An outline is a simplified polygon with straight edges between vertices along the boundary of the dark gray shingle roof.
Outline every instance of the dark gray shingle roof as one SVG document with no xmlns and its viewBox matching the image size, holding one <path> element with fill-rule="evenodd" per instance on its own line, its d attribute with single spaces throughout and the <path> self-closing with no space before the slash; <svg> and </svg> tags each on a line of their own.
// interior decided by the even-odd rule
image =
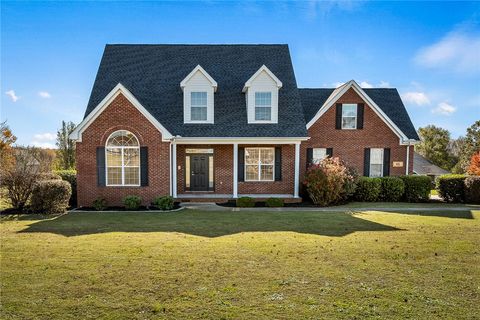
<svg viewBox="0 0 480 320">
<path fill-rule="evenodd" d="M 420 140 L 397 90 L 393 88 L 365 88 L 364 91 L 400 129 L 408 138 L 418 140 Z M 327 88 L 323 89 L 299 89 L 306 122 L 310 121 L 315 115 L 323 104 L 334 90 L 331 88 Z"/>
<path fill-rule="evenodd" d="M 125 86 L 154 117 L 174 135 L 197 137 L 307 137 L 306 127 L 288 46 L 284 45 L 107 45 L 105 49 L 88 104 L 85 116 L 89 114 L 108 93 L 119 83 Z M 242 90 L 245 83 L 262 65 L 266 65 L 282 82 L 283 86 L 279 91 L 279 111 L 278 124 L 247 124 L 246 99 Z M 214 124 L 183 124 L 183 93 L 179 84 L 197 65 L 201 65 L 218 84 L 218 90 L 215 94 Z"/>
<path fill-rule="evenodd" d="M 450 172 L 432 163 L 421 155 L 416 152 L 414 152 L 414 156 L 413 169 L 416 174 L 423 175 L 432 175 L 436 176 L 450 173 Z"/>
</svg>

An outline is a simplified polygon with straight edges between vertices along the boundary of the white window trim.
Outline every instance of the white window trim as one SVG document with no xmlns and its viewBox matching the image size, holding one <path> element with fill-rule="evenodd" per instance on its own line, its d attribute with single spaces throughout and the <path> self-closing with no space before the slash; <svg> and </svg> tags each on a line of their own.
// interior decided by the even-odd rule
<svg viewBox="0 0 480 320">
<path fill-rule="evenodd" d="M 384 161 L 384 148 L 371 148 L 370 150 L 370 154 L 369 173 L 369 177 L 383 177 Z M 381 150 L 381 163 L 379 164 L 373 164 L 376 165 L 381 165 L 380 176 L 372 176 L 372 167 L 371 169 L 372 163 L 372 154 L 373 150 Z"/>
<path fill-rule="evenodd" d="M 117 130 L 110 135 L 107 140 L 105 146 L 105 185 L 108 186 L 132 187 L 139 187 L 141 184 L 141 162 L 140 145 L 138 139 L 134 134 L 130 132 L 135 138 L 137 140 L 138 146 L 108 146 L 108 141 L 110 140 L 111 136 L 120 131 L 127 131 L 125 130 Z M 127 168 L 134 168 L 139 167 L 138 174 L 138 178 L 139 184 L 125 184 L 125 174 L 124 153 L 124 149 L 138 149 L 139 161 L 139 166 L 127 166 Z M 108 166 L 108 149 L 121 149 L 121 158 L 122 162 L 121 166 Z M 108 184 L 108 168 L 121 168 L 122 184 Z"/>
<path fill-rule="evenodd" d="M 254 122 L 257 123 L 271 123 L 272 121 L 273 105 L 272 107 L 273 101 L 273 92 L 271 91 L 261 91 L 259 90 L 254 92 Z M 259 120 L 256 119 L 256 108 L 257 110 L 256 97 L 257 93 L 270 93 L 270 107 L 269 105 L 270 111 L 270 119 L 268 120 L 265 119 Z M 257 106 L 260 108 L 267 108 L 267 106 Z"/>
<path fill-rule="evenodd" d="M 247 147 L 249 148 L 245 148 L 244 157 L 244 177 L 245 177 L 244 181 L 247 182 L 271 182 L 275 181 L 275 148 L 271 147 Z M 247 179 L 247 173 L 246 175 L 248 165 L 253 166 L 255 165 L 253 164 L 247 164 L 246 159 L 247 154 L 246 150 L 248 149 L 257 149 L 259 153 L 259 157 L 257 165 L 258 169 L 258 178 L 254 180 L 250 179 Z M 267 166 L 273 165 L 272 178 L 271 180 L 261 180 L 261 169 L 262 165 L 266 166 L 269 165 Z M 270 164 L 263 164 L 261 161 L 261 150 L 272 150 L 273 154 L 273 162 Z"/>
<path fill-rule="evenodd" d="M 342 104 L 342 110 L 341 125 L 341 129 L 344 130 L 356 130 L 357 128 L 358 109 L 358 104 L 346 103 L 344 104 Z M 347 106 L 345 105 L 351 106 L 355 106 L 356 110 L 355 111 L 355 116 L 343 116 L 343 106 Z M 354 127 L 352 128 L 348 128 L 344 127 L 343 123 L 343 119 L 346 118 L 355 118 L 354 125 Z"/>
<path fill-rule="evenodd" d="M 189 123 L 208 123 L 209 117 L 209 94 L 208 90 L 193 90 L 189 91 L 189 93 L 190 97 L 189 98 L 190 105 L 189 103 L 190 113 L 190 119 Z M 195 93 L 205 93 L 206 95 L 206 103 L 204 107 L 202 106 L 200 107 L 196 106 L 194 107 L 192 103 L 192 94 Z M 206 119 L 204 120 L 192 120 L 192 109 L 195 108 L 205 108 L 206 110 Z"/>
</svg>

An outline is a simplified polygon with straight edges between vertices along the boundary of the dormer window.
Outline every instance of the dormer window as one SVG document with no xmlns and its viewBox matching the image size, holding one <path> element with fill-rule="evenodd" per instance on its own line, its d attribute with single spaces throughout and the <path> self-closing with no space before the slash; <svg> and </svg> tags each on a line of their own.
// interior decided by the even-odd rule
<svg viewBox="0 0 480 320">
<path fill-rule="evenodd" d="M 245 83 L 243 91 L 246 95 L 246 103 L 247 107 L 248 123 L 278 123 L 278 104 L 279 90 L 282 86 L 282 82 L 264 65 Z"/>
<path fill-rule="evenodd" d="M 194 121 L 207 121 L 207 92 L 203 91 L 205 92 L 191 92 L 191 120 Z"/>
<path fill-rule="evenodd" d="M 271 92 L 255 92 L 255 119 L 256 121 L 261 120 L 271 121 L 271 111 L 272 107 L 271 102 L 272 95 Z"/>
<path fill-rule="evenodd" d="M 184 123 L 214 123 L 214 93 L 217 88 L 217 83 L 199 64 L 180 84 L 184 94 Z"/>
</svg>

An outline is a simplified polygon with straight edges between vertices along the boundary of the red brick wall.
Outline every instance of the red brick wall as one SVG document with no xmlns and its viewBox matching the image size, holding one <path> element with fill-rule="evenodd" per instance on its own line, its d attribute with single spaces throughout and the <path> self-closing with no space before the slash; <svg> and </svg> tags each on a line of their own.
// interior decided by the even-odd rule
<svg viewBox="0 0 480 320">
<path fill-rule="evenodd" d="M 363 129 L 355 130 L 335 130 L 335 105 L 330 108 L 320 119 L 308 129 L 309 140 L 301 144 L 301 176 L 302 178 L 306 168 L 306 149 L 315 147 L 324 148 L 333 148 L 333 157 L 339 157 L 350 165 L 357 169 L 359 174 L 363 175 L 364 157 L 364 148 L 391 148 L 390 163 L 390 175 L 401 175 L 405 174 L 406 156 L 407 147 L 399 145 L 399 138 L 357 93 L 353 89 L 349 89 L 336 103 L 365 103 L 364 118 L 364 125 Z M 410 161 L 409 171 L 412 172 L 413 168 L 413 145 L 410 148 Z M 393 161 L 402 161 L 405 166 L 393 168 Z"/>
<path fill-rule="evenodd" d="M 103 197 L 107 200 L 109 205 L 121 205 L 123 197 L 127 195 L 137 195 L 142 197 L 144 204 L 148 204 L 157 196 L 169 194 L 169 142 L 162 142 L 162 135 L 121 93 L 111 103 L 82 134 L 82 142 L 77 142 L 76 150 L 78 194 L 78 206 L 92 206 L 92 202 L 99 197 Z M 96 151 L 97 146 L 105 146 L 106 140 L 111 133 L 121 129 L 130 131 L 136 135 L 142 146 L 148 147 L 148 159 L 149 185 L 145 187 L 99 187 L 97 184 Z"/>
<path fill-rule="evenodd" d="M 214 182 L 215 188 L 214 192 L 206 192 L 204 193 L 233 194 L 233 178 L 232 174 L 233 166 L 233 145 L 177 145 L 177 193 L 182 194 L 189 193 L 185 191 L 185 149 L 190 148 L 210 148 L 214 149 Z M 199 192 L 195 192 L 195 194 L 199 194 Z"/>
<path fill-rule="evenodd" d="M 264 182 L 239 182 L 238 189 L 238 194 L 293 194 L 294 190 L 294 172 L 295 150 L 295 145 L 281 145 L 282 149 L 282 181 Z M 239 147 L 275 147 L 275 145 L 239 145 Z"/>
</svg>

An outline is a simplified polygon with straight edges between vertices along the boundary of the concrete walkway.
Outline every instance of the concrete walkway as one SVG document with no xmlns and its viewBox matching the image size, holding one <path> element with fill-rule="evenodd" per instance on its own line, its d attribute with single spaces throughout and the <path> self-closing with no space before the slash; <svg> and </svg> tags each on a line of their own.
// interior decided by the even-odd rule
<svg viewBox="0 0 480 320">
<path fill-rule="evenodd" d="M 470 210 L 480 210 L 480 205 L 454 205 L 440 204 L 431 206 L 430 204 L 421 205 L 413 203 L 411 207 L 382 207 L 378 206 L 366 207 L 350 207 L 342 206 L 320 207 L 284 207 L 276 208 L 260 207 L 248 208 L 226 207 L 220 206 L 214 203 L 204 202 L 183 202 L 180 206 L 190 209 L 209 211 L 229 211 L 233 212 L 242 211 L 273 211 L 271 212 L 288 211 L 290 212 L 295 211 L 301 212 L 302 211 L 338 212 L 367 211 L 430 211 L 434 210 L 437 211 Z"/>
</svg>

